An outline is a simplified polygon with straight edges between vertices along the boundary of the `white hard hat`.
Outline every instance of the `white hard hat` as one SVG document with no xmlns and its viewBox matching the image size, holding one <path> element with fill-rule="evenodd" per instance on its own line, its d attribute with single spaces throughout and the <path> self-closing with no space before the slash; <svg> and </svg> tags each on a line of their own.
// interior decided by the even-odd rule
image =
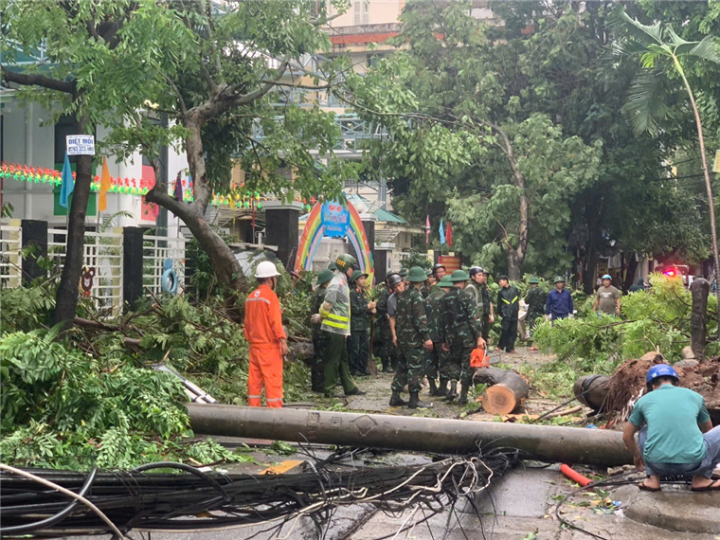
<svg viewBox="0 0 720 540">
<path fill-rule="evenodd" d="M 268 278 L 278 276 L 280 275 L 274 263 L 270 261 L 264 261 L 259 263 L 256 269 L 255 274 L 255 278 Z"/>
</svg>

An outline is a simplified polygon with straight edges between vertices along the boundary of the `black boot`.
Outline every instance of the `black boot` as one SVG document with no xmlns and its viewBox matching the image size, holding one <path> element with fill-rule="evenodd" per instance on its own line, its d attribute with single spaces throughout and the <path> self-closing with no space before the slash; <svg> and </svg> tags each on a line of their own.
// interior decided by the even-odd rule
<svg viewBox="0 0 720 540">
<path fill-rule="evenodd" d="M 432 404 L 423 402 L 419 400 L 419 392 L 414 392 L 410 394 L 410 399 L 408 404 L 408 408 L 413 409 L 421 408 L 422 409 L 428 408 L 432 408 Z"/>
<path fill-rule="evenodd" d="M 395 391 L 393 391 L 390 400 L 389 405 L 393 407 L 402 406 L 406 406 L 408 403 L 402 399 L 399 393 Z"/>
<path fill-rule="evenodd" d="M 458 405 L 463 405 L 461 406 L 467 405 L 468 401 L 467 395 L 468 393 L 469 388 L 469 384 L 464 382 L 461 385 L 461 390 L 460 397 L 458 400 Z"/>
<path fill-rule="evenodd" d="M 428 378 L 429 386 L 430 390 L 429 392 L 431 396 L 439 396 L 440 394 L 434 378 Z"/>
<path fill-rule="evenodd" d="M 456 399 L 458 395 L 457 392 L 457 381 L 451 381 L 450 384 L 450 388 L 446 395 L 448 400 L 452 400 Z"/>
<path fill-rule="evenodd" d="M 444 397 L 448 395 L 448 386 L 449 380 L 443 377 L 440 377 L 440 381 L 438 391 L 438 395 Z"/>
</svg>

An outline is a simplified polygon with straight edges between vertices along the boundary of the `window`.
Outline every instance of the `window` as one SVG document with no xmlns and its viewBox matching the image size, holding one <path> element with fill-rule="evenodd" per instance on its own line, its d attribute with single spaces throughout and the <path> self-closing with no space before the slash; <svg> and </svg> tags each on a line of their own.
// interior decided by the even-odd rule
<svg viewBox="0 0 720 540">
<path fill-rule="evenodd" d="M 353 21 L 354 25 L 366 25 L 370 23 L 369 14 L 369 0 L 353 0 Z"/>
</svg>

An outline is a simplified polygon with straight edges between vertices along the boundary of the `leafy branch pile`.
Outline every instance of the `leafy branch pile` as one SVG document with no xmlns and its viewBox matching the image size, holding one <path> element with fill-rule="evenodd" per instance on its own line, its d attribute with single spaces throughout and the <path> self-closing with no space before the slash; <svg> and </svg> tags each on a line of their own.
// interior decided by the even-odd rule
<svg viewBox="0 0 720 540">
<path fill-rule="evenodd" d="M 74 330 L 61 342 L 51 324 L 54 305 L 52 292 L 38 287 L 2 290 L 2 339 L 0 343 L 2 387 L 1 399 L 3 460 L 25 466 L 86 469 L 95 464 L 102 467 L 130 467 L 146 462 L 170 460 L 204 463 L 242 460 L 243 456 L 229 451 L 210 441 L 192 444 L 187 439 L 192 436 L 187 415 L 181 404 L 187 399 L 180 384 L 171 375 L 150 369 L 151 364 L 161 361 L 187 376 L 224 404 L 242 404 L 246 403 L 248 348 L 241 327 L 225 317 L 221 299 L 212 295 L 204 304 L 191 305 L 185 297 L 168 297 L 147 302 L 135 311 L 111 321 L 99 321 L 89 309 L 80 309 Z M 308 370 L 302 363 L 285 364 L 285 399 L 297 399 L 308 387 Z M 303 293 L 288 297 L 291 308 L 285 313 L 295 321 L 307 299 Z"/>
<path fill-rule="evenodd" d="M 649 351 L 658 350 L 671 361 L 680 360 L 682 349 L 690 344 L 691 295 L 680 280 L 656 274 L 650 277 L 652 287 L 648 290 L 624 296 L 622 302 L 622 318 L 605 316 L 597 317 L 590 309 L 586 317 L 584 306 L 577 307 L 581 317 L 556 321 L 552 324 L 544 321 L 536 327 L 533 336 L 536 343 L 544 352 L 557 354 L 557 360 L 535 371 L 532 375 L 535 381 L 539 381 L 539 389 L 545 384 L 545 390 L 568 396 L 573 382 L 580 375 L 592 373 L 611 375 L 625 359 L 638 358 Z M 713 335 L 717 330 L 717 298 L 711 295 L 708 304 L 708 335 Z M 707 349 L 708 356 L 718 354 L 718 343 L 710 343 Z"/>
</svg>

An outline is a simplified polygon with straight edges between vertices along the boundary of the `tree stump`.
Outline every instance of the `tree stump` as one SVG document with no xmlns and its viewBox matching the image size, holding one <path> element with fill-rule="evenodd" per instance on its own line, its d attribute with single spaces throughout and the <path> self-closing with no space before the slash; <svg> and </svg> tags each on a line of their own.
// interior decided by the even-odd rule
<svg viewBox="0 0 720 540">
<path fill-rule="evenodd" d="M 511 413 L 523 405 L 529 394 L 529 386 L 520 374 L 515 371 L 504 370 L 490 367 L 476 370 L 473 378 L 475 383 L 485 383 L 491 385 L 486 390 L 482 399 L 482 407 L 487 413 L 504 415 Z"/>
<path fill-rule="evenodd" d="M 610 388 L 610 376 L 589 375 L 582 377 L 576 381 L 573 388 L 573 392 L 577 400 L 582 404 L 591 408 L 597 413 L 602 411 L 606 401 Z"/>
<path fill-rule="evenodd" d="M 708 300 L 710 285 L 708 281 L 702 278 L 696 278 L 690 286 L 690 290 L 692 297 L 692 303 L 690 327 L 691 333 L 691 347 L 697 360 L 702 361 L 704 358 L 707 334 L 706 322 Z"/>
</svg>

